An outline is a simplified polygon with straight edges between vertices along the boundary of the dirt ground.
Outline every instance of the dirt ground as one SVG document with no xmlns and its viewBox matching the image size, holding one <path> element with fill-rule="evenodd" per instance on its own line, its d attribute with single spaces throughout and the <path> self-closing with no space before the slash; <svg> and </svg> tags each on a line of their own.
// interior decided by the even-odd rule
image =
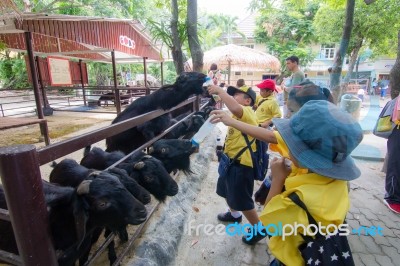
<svg viewBox="0 0 400 266">
<path fill-rule="evenodd" d="M 66 138 L 73 133 L 106 121 L 109 123 L 116 114 L 103 114 L 68 112 L 60 112 L 53 115 L 45 117 L 47 120 L 51 143 L 57 142 Z M 0 147 L 21 144 L 33 144 L 39 147 L 44 146 L 44 140 L 40 133 L 40 125 L 36 124 L 32 125 L 9 129 L 1 131 L 0 140 Z"/>
</svg>

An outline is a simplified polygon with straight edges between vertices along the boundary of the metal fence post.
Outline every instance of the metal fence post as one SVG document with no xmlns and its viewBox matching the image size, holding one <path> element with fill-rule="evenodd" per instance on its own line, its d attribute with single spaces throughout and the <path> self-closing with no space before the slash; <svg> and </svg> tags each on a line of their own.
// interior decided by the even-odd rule
<svg viewBox="0 0 400 266">
<path fill-rule="evenodd" d="M 44 197 L 38 158 L 35 145 L 19 145 L 0 148 L 0 174 L 4 190 L 10 216 L 18 248 L 23 264 L 28 266 L 32 265 L 57 265 L 57 261 L 51 239 L 48 221 L 47 209 Z"/>
</svg>

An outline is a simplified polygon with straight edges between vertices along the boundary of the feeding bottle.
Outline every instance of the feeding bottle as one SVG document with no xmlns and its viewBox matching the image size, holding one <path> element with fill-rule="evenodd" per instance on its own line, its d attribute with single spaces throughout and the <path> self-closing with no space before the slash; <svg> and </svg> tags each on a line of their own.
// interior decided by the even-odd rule
<svg viewBox="0 0 400 266">
<path fill-rule="evenodd" d="M 203 87 L 208 87 L 209 85 L 213 85 L 214 84 L 212 79 L 211 78 L 207 76 L 208 77 L 205 77 L 203 85 Z"/>
<path fill-rule="evenodd" d="M 192 140 L 191 140 L 194 145 L 199 146 L 201 142 L 205 139 L 205 137 L 211 133 L 215 126 L 216 125 L 210 122 L 210 121 L 214 115 L 212 115 L 207 119 L 198 131 L 192 138 Z"/>
<path fill-rule="evenodd" d="M 203 83 L 203 87 L 207 87 L 211 85 L 214 85 L 214 83 L 212 79 L 211 78 L 207 76 L 206 78 L 205 76 L 205 82 Z M 212 96 L 216 102 L 220 101 L 220 97 L 218 95 L 214 94 Z"/>
</svg>

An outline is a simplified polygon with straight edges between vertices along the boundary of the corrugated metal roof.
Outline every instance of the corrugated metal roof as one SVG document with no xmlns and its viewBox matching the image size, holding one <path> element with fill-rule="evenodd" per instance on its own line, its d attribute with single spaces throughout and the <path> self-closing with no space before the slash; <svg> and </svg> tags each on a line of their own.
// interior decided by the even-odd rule
<svg viewBox="0 0 400 266">
<path fill-rule="evenodd" d="M 142 24 L 136 20 L 121 19 L 94 17 L 87 17 L 63 15 L 52 15 L 25 13 L 20 20 L 9 20 L 0 25 L 0 40 L 6 43 L 9 49 L 20 51 L 26 49 L 25 40 L 22 32 L 28 31 L 32 32 L 33 40 L 34 53 L 39 54 L 49 54 L 70 57 L 83 58 L 91 60 L 110 62 L 112 57 L 106 52 L 116 50 L 116 61 L 138 61 L 146 57 L 151 60 L 162 61 L 160 49 L 152 42 L 150 36 L 145 32 Z"/>
</svg>

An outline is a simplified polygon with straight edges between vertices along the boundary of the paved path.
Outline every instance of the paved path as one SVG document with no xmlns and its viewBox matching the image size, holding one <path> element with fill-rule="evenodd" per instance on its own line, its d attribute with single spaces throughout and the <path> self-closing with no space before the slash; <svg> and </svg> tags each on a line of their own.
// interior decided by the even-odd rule
<svg viewBox="0 0 400 266">
<path fill-rule="evenodd" d="M 364 139 L 358 148 L 351 154 L 362 173 L 361 177 L 351 182 L 350 191 L 351 206 L 347 217 L 347 221 L 351 230 L 357 230 L 359 235 L 355 232 L 350 235 L 349 239 L 356 265 L 380 265 L 384 266 L 395 265 L 400 265 L 400 215 L 391 212 L 383 203 L 385 174 L 381 171 L 386 150 L 386 139 L 376 137 L 371 133 L 378 115 L 388 99 L 383 101 L 376 97 L 372 97 L 371 102 L 366 103 L 361 111 L 360 122 L 364 132 Z M 206 235 L 201 230 L 198 236 L 192 231 L 191 235 L 186 231 L 178 248 L 179 252 L 174 265 L 268 265 L 271 259 L 265 239 L 253 247 L 249 247 L 241 243 L 240 237 Z M 225 210 L 226 206 L 223 199 L 215 194 L 217 162 L 211 162 L 208 177 L 203 181 L 202 188 L 198 196 L 194 201 L 191 216 L 194 225 L 201 223 L 219 224 L 216 218 L 217 213 Z M 382 228 L 382 236 L 377 233 L 373 226 Z M 336 197 L 341 195 L 330 195 Z"/>
</svg>

